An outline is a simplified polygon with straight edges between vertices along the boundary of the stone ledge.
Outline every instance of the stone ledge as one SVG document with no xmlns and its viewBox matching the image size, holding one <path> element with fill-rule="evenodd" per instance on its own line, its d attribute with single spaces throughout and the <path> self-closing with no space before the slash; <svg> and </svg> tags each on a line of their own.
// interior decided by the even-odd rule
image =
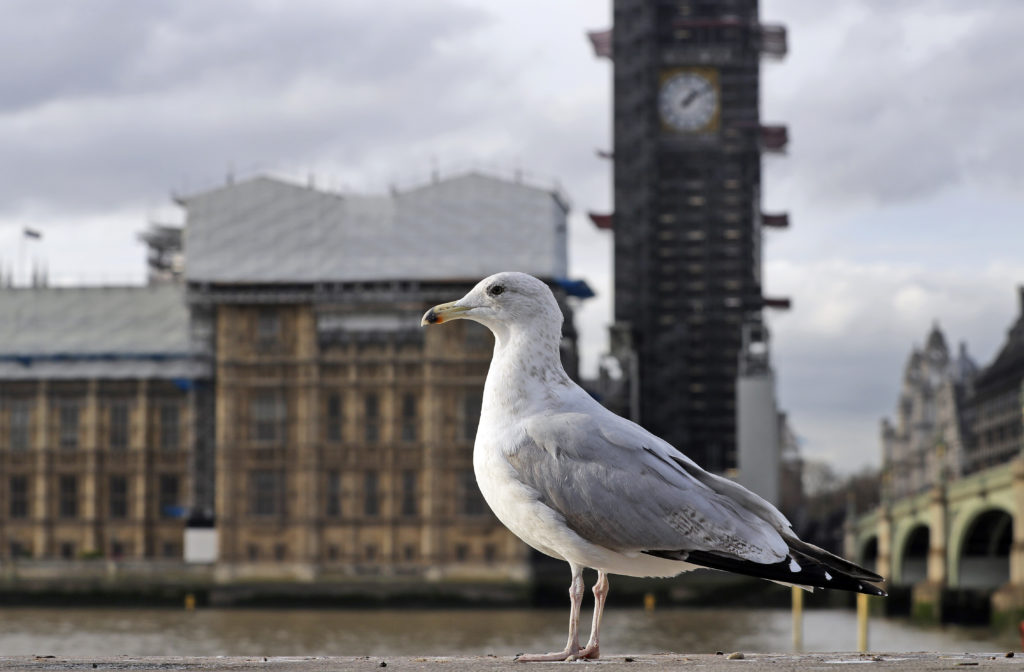
<svg viewBox="0 0 1024 672">
<path fill-rule="evenodd" d="M 539 667 L 545 669 L 566 663 L 518 664 L 509 657 L 482 656 L 424 657 L 399 656 L 389 657 L 141 657 L 121 656 L 97 658 L 83 658 L 40 656 L 0 657 L 0 670 L 30 670 L 38 672 L 92 670 L 143 672 L 259 670 L 266 672 L 323 672 L 387 670 L 413 670 L 455 672 L 482 670 L 519 672 Z M 610 672 L 619 670 L 699 668 L 700 672 L 736 672 L 739 666 L 748 672 L 787 672 L 791 670 L 840 671 L 843 664 L 859 664 L 909 672 L 948 670 L 1012 665 L 1020 669 L 1024 657 L 999 652 L 990 654 L 884 653 L 828 653 L 789 655 L 781 654 L 747 654 L 743 656 L 664 654 L 610 655 L 602 660 L 570 663 L 575 666 L 594 666 Z"/>
</svg>

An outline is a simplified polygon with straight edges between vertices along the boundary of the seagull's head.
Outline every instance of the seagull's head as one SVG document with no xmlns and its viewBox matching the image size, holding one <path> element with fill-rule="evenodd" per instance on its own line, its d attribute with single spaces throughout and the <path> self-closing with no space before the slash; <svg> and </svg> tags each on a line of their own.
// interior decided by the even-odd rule
<svg viewBox="0 0 1024 672">
<path fill-rule="evenodd" d="M 435 306 L 426 312 L 421 321 L 421 326 L 443 323 L 455 319 L 469 319 L 480 323 L 487 327 L 499 337 L 510 328 L 523 327 L 545 331 L 553 328 L 556 333 L 560 333 L 563 316 L 555 298 L 547 285 L 533 276 L 517 272 L 503 272 L 488 277 L 478 283 L 472 290 L 459 300 Z"/>
</svg>

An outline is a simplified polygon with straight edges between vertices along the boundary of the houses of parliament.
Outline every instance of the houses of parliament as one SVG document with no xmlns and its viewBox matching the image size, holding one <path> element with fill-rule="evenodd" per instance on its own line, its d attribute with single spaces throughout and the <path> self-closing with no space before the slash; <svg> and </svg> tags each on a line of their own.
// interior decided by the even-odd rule
<svg viewBox="0 0 1024 672">
<path fill-rule="evenodd" d="M 184 227 L 153 227 L 141 236 L 150 245 L 150 283 L 135 287 L 0 287 L 0 560 L 6 563 L 49 559 L 190 560 L 189 533 L 206 529 L 215 535 L 199 553 L 224 580 L 268 579 L 306 580 L 380 573 L 469 579 L 526 578 L 529 549 L 502 527 L 482 501 L 472 473 L 472 447 L 492 342 L 486 329 L 463 321 L 440 330 L 422 330 L 418 319 L 428 306 L 459 297 L 480 278 L 503 269 L 528 271 L 550 283 L 567 315 L 562 353 L 571 372 L 577 356 L 569 297 L 581 285 L 567 281 L 566 199 L 555 191 L 473 173 L 382 196 L 343 195 L 261 176 L 177 200 L 186 213 Z"/>
</svg>

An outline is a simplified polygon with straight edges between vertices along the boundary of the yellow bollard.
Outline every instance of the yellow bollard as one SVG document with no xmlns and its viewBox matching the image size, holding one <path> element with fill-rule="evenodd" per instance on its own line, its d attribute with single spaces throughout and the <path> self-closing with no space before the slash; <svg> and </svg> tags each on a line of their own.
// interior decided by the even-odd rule
<svg viewBox="0 0 1024 672">
<path fill-rule="evenodd" d="M 644 608 L 646 612 L 653 612 L 655 608 L 656 603 L 656 599 L 653 593 L 648 592 L 644 596 Z"/>
<path fill-rule="evenodd" d="M 792 629 L 793 649 L 795 653 L 800 653 L 803 649 L 803 598 L 804 589 L 794 586 L 792 586 Z"/>
<path fill-rule="evenodd" d="M 195 596 L 191 593 L 186 593 L 184 601 L 184 605 L 185 609 L 190 611 L 195 609 L 196 603 Z"/>
<path fill-rule="evenodd" d="M 858 643 L 858 650 L 861 652 L 868 652 L 868 594 L 858 593 L 857 598 Z"/>
</svg>

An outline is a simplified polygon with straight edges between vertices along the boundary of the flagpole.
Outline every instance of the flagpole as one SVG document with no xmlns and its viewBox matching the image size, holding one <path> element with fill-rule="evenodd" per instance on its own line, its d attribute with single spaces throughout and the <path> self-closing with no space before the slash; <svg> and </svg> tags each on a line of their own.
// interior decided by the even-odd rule
<svg viewBox="0 0 1024 672">
<path fill-rule="evenodd" d="M 14 278 L 12 278 L 12 285 L 17 285 L 19 281 L 19 275 L 24 271 L 25 263 L 26 236 L 23 231 L 22 234 L 19 238 L 19 243 L 18 266 L 15 271 Z"/>
<path fill-rule="evenodd" d="M 26 277 L 25 280 L 26 287 L 32 285 L 31 278 L 31 272 L 25 257 L 26 243 L 26 239 L 38 240 L 42 240 L 42 234 L 39 230 L 30 228 L 26 226 L 23 229 L 19 244 L 19 259 L 18 263 Z"/>
</svg>

